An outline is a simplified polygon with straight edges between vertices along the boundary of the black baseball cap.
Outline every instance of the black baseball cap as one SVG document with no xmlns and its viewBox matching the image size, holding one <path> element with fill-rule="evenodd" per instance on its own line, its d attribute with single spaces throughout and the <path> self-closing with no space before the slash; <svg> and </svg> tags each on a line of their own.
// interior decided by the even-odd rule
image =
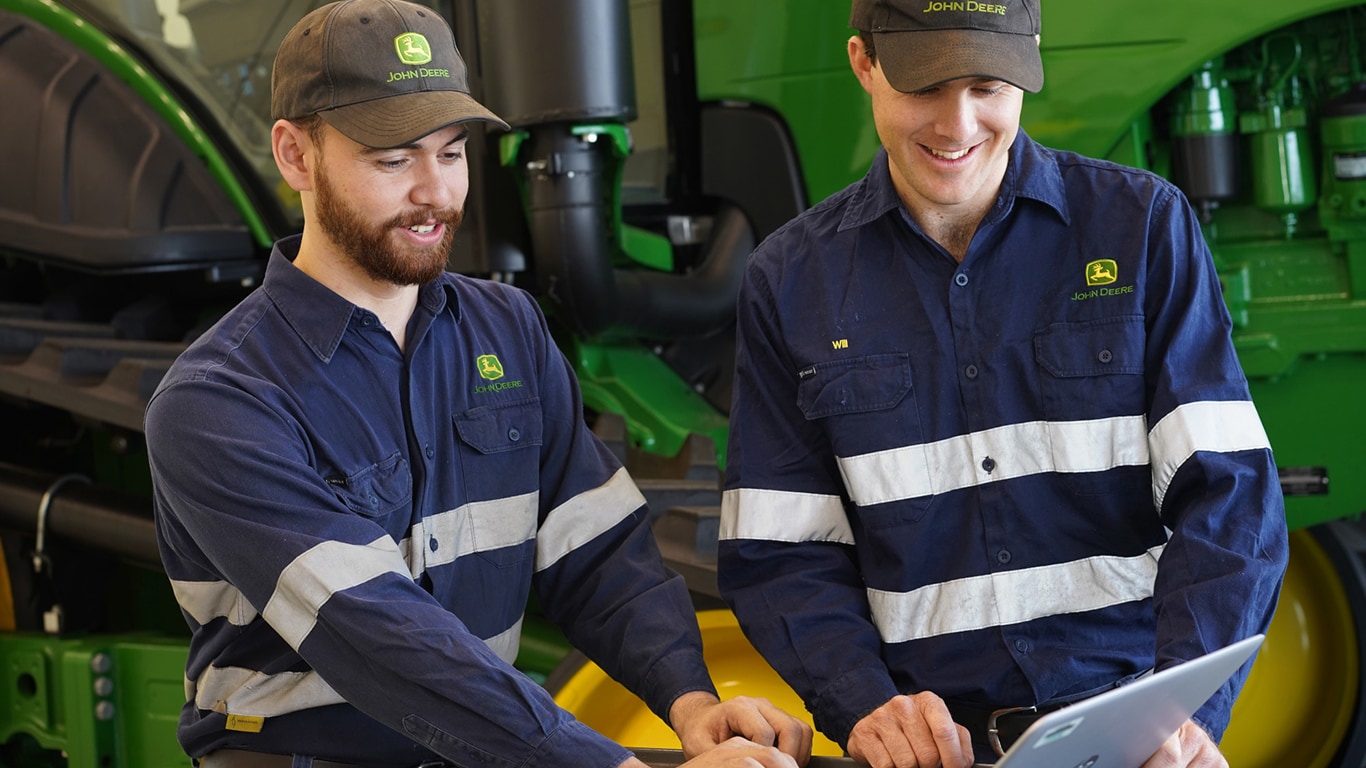
<svg viewBox="0 0 1366 768">
<path fill-rule="evenodd" d="M 446 126 L 467 121 L 485 121 L 508 131 L 509 125 L 470 96 L 467 69 L 457 49 L 451 28 L 435 10 L 402 0 L 343 0 L 319 7 L 302 18 L 285 37 L 278 50 L 272 76 L 271 119 L 296 119 L 316 114 L 347 137 L 371 148 L 389 148 L 408 144 Z"/>
<path fill-rule="evenodd" d="M 961 77 L 983 77 L 1004 81 L 1030 92 L 1040 91 L 1044 81 L 1038 42 L 1040 27 L 1040 0 L 853 0 L 850 27 L 871 34 L 879 63 L 890 84 L 900 92 L 914 92 Z"/>
</svg>

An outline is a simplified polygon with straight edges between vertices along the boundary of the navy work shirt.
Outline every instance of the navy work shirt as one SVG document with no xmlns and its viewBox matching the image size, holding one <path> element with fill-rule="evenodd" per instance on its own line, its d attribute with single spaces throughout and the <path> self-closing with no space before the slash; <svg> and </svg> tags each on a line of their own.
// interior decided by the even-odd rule
<svg viewBox="0 0 1366 768">
<path fill-rule="evenodd" d="M 1275 464 L 1230 341 L 1230 321 L 1198 222 L 1178 189 L 1150 173 L 1041 147 L 1021 131 L 1012 147 L 1001 190 L 960 264 L 911 222 L 893 186 L 883 151 L 865 178 L 806 212 L 763 242 L 749 264 L 739 304 L 739 342 L 719 559 L 720 586 L 753 643 L 806 701 L 822 731 L 843 744 L 856 721 L 897 694 L 925 691 L 987 707 L 1046 704 L 1186 660 L 1268 627 L 1287 558 L 1286 526 Z M 1245 669 L 1195 715 L 1216 740 L 1221 735 Z"/>
<path fill-rule="evenodd" d="M 447 274 L 422 288 L 403 352 L 375 315 L 353 305 L 295 268 L 297 238 L 277 243 L 262 286 L 186 350 L 150 400 L 146 421 L 159 541 L 165 567 L 192 632 L 179 740 L 192 757 L 225 747 L 382 765 L 414 765 L 436 753 L 464 764 L 609 766 L 626 759 L 627 752 L 560 711 L 546 691 L 512 667 L 529 592 L 575 644 L 664 718 L 674 698 L 691 690 L 711 690 L 687 588 L 663 568 L 646 521 L 644 499 L 617 461 L 586 427 L 575 379 L 529 295 L 506 285 Z"/>
</svg>

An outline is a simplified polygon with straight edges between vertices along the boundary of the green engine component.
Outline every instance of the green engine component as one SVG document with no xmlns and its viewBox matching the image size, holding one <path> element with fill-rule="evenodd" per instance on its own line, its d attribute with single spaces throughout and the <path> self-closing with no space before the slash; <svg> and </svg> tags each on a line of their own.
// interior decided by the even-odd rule
<svg viewBox="0 0 1366 768">
<path fill-rule="evenodd" d="M 1357 83 L 1352 89 L 1328 102 L 1323 109 L 1320 126 L 1322 140 L 1324 188 L 1319 207 L 1321 221 L 1331 240 L 1343 243 L 1366 238 L 1366 83 Z"/>
<path fill-rule="evenodd" d="M 61 638 L 42 635 L 9 634 L 0 641 L 0 710 L 5 714 L 0 724 L 0 764 L 12 768 L 109 768 L 114 765 L 144 768 L 189 768 L 191 762 L 174 739 L 174 726 L 184 699 L 184 668 L 186 653 L 183 643 L 152 637 L 113 635 L 82 638 Z"/>
<path fill-rule="evenodd" d="M 1317 195 L 1307 133 L 1307 117 L 1303 108 L 1286 109 L 1273 104 L 1258 112 L 1245 115 L 1241 121 L 1242 130 L 1250 136 L 1255 203 L 1259 208 L 1280 215 L 1287 221 L 1287 236 L 1294 234 L 1295 215 L 1313 205 Z"/>
<path fill-rule="evenodd" d="M 1184 90 L 1178 91 L 1173 100 L 1172 139 L 1172 175 L 1194 204 L 1201 206 L 1204 218 L 1208 218 L 1210 207 L 1237 194 L 1237 165 L 1239 146 L 1237 131 L 1237 110 L 1235 94 L 1222 70 L 1222 58 L 1209 61 L 1192 75 Z"/>
<path fill-rule="evenodd" d="M 1308 119 L 1296 73 L 1302 57 L 1300 41 L 1291 38 L 1293 57 L 1289 63 L 1281 66 L 1284 71 L 1268 89 L 1259 108 L 1242 116 L 1239 128 L 1249 136 L 1251 154 L 1253 199 L 1258 208 L 1280 216 L 1285 223 L 1286 237 L 1293 236 L 1298 221 L 1297 214 L 1313 205 L 1317 198 L 1314 168 L 1308 136 Z M 1263 40 L 1263 58 L 1271 69 L 1270 51 L 1277 35 Z"/>
</svg>

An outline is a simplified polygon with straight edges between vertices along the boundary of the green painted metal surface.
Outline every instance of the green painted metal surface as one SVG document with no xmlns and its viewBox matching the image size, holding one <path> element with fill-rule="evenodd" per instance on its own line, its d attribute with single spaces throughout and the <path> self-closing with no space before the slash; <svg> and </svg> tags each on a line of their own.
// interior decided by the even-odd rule
<svg viewBox="0 0 1366 768">
<path fill-rule="evenodd" d="M 184 667 L 187 653 L 184 641 L 135 635 L 64 638 L 37 634 L 6 634 L 0 645 L 0 675 L 0 761 L 13 768 L 51 765 L 72 768 L 189 768 L 191 762 L 176 742 L 175 726 L 184 698 Z"/>
<path fill-rule="evenodd" d="M 690 434 L 696 433 L 713 439 L 718 447 L 718 462 L 724 467 L 724 450 L 727 419 L 689 387 L 647 346 L 626 344 L 593 344 L 567 338 L 561 340 L 561 346 L 580 375 L 582 395 L 585 406 L 594 410 L 626 415 L 627 442 L 632 448 L 664 456 L 677 456 Z"/>
</svg>

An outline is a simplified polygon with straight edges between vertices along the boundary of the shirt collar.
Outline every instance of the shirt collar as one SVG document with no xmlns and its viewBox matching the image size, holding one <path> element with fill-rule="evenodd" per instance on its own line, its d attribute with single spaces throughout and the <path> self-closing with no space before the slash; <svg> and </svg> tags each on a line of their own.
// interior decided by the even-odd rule
<svg viewBox="0 0 1366 768">
<path fill-rule="evenodd" d="M 293 261 L 298 254 L 302 236 L 297 234 L 278 240 L 270 255 L 262 285 L 262 289 L 300 339 L 324 362 L 329 361 L 353 319 L 369 313 L 315 280 L 294 265 Z M 417 309 L 435 316 L 449 306 L 454 317 L 459 320 L 458 299 L 452 275 L 445 274 L 440 278 L 421 287 Z"/>
<path fill-rule="evenodd" d="M 1063 189 L 1062 177 L 1055 157 L 1052 152 L 1031 139 L 1021 127 L 1010 149 L 1007 168 L 996 200 L 986 218 L 987 222 L 999 221 L 1012 209 L 1017 198 L 1026 198 L 1039 201 L 1053 208 L 1066 224 L 1070 218 Z M 841 231 L 862 226 L 893 210 L 900 211 L 903 207 L 891 178 L 886 150 L 880 147 L 868 173 L 852 190 L 846 211 L 839 227 Z"/>
</svg>

